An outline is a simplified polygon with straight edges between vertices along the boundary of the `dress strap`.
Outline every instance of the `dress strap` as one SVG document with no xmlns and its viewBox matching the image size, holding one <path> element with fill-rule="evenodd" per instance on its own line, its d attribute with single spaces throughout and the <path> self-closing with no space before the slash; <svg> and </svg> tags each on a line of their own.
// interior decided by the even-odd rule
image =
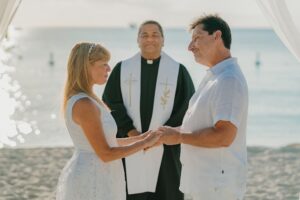
<svg viewBox="0 0 300 200">
<path fill-rule="evenodd" d="M 77 125 L 73 120 L 72 115 L 73 107 L 75 103 L 79 100 L 83 98 L 88 98 L 95 103 L 96 103 L 97 107 L 99 107 L 99 105 L 97 101 L 96 101 L 91 97 L 85 93 L 82 92 L 74 95 L 70 98 L 69 99 L 67 103 L 67 107 L 65 113 L 65 120 L 72 123 Z"/>
</svg>

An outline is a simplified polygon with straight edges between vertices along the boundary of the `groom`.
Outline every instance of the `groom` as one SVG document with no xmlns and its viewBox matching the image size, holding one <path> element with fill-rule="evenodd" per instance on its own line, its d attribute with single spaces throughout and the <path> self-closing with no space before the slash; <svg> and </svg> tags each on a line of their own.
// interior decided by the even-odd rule
<svg viewBox="0 0 300 200">
<path fill-rule="evenodd" d="M 182 150 L 180 158 L 183 166 L 180 184 L 180 190 L 185 193 L 190 193 L 194 200 L 242 200 L 246 189 L 247 160 L 246 137 L 246 131 L 248 107 L 248 90 L 246 81 L 236 58 L 231 57 L 230 49 L 231 41 L 231 32 L 227 23 L 219 17 L 214 15 L 208 15 L 198 19 L 191 25 L 192 35 L 192 40 L 189 45 L 189 49 L 194 55 L 196 62 L 208 67 L 207 73 L 196 92 L 190 101 L 188 110 L 184 118 L 181 129 L 168 127 L 162 127 L 158 130 L 163 133 L 162 142 L 169 145 L 182 144 Z"/>
<path fill-rule="evenodd" d="M 164 36 L 162 28 L 158 22 L 150 20 L 143 23 L 139 28 L 137 41 L 141 52 L 128 59 L 118 63 L 114 68 L 110 76 L 103 94 L 103 100 L 112 109 L 112 114 L 118 126 L 118 137 L 130 137 L 145 133 L 149 130 L 155 130 L 162 125 L 177 126 L 181 125 L 183 117 L 188 105 L 188 101 L 194 92 L 194 87 L 189 74 L 184 66 L 162 51 L 164 40 Z M 180 145 L 163 145 L 150 149 L 146 152 L 141 152 L 127 158 L 125 170 L 127 178 L 127 185 L 128 193 L 127 200 L 183 200 L 183 195 L 179 190 L 179 182 L 181 170 L 181 165 L 179 160 L 180 150 Z"/>
</svg>

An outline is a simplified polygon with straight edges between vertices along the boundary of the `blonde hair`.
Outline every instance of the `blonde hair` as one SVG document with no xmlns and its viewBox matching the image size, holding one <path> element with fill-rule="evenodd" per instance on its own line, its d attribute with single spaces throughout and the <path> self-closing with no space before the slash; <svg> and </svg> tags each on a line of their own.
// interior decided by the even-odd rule
<svg viewBox="0 0 300 200">
<path fill-rule="evenodd" d="M 91 79 L 88 72 L 88 68 L 96 62 L 100 60 L 104 61 L 108 61 L 110 58 L 110 54 L 108 50 L 99 44 L 83 42 L 75 45 L 72 49 L 68 59 L 67 70 L 67 76 L 65 85 L 64 90 L 63 107 L 63 111 L 65 111 L 67 102 L 69 98 L 78 93 L 83 92 L 90 96 L 100 103 L 101 101 L 94 93 L 92 90 Z"/>
</svg>

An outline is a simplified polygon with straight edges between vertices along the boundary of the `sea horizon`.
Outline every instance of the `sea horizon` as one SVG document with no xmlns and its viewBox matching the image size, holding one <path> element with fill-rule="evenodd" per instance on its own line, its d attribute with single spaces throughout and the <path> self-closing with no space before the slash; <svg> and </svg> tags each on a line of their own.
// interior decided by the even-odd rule
<svg viewBox="0 0 300 200">
<path fill-rule="evenodd" d="M 139 51 L 136 43 L 137 27 L 131 28 L 121 27 L 109 28 L 47 27 L 15 29 L 9 34 L 8 40 L 1 43 L 0 68 L 0 97 L 1 101 L 0 126 L 0 148 L 70 147 L 72 143 L 65 127 L 61 113 L 61 106 L 62 90 L 64 82 L 67 57 L 73 45 L 77 42 L 82 41 L 99 42 L 109 49 L 112 54 L 110 64 L 113 69 L 115 64 Z M 233 37 L 232 50 L 233 57 L 237 57 L 248 83 L 250 97 L 247 136 L 247 147 L 282 147 L 300 143 L 300 81 L 300 64 L 291 54 L 271 29 L 233 28 L 232 33 Z M 165 45 L 163 50 L 180 62 L 184 64 L 190 73 L 196 88 L 206 72 L 206 68 L 196 63 L 191 53 L 187 51 L 187 46 L 190 40 L 190 34 L 186 28 L 165 28 Z M 101 96 L 104 86 L 95 87 L 95 93 Z"/>
</svg>

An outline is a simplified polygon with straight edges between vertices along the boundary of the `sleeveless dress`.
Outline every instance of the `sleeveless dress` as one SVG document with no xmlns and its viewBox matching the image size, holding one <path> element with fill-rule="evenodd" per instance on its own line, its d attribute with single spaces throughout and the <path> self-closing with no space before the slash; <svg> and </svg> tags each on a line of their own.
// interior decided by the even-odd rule
<svg viewBox="0 0 300 200">
<path fill-rule="evenodd" d="M 58 200 L 126 200 L 125 177 L 121 159 L 105 163 L 97 156 L 82 130 L 80 126 L 75 123 L 72 118 L 72 109 L 75 102 L 83 98 L 89 98 L 95 103 L 96 103 L 101 112 L 101 118 L 105 136 L 108 144 L 112 147 L 118 146 L 116 138 L 117 128 L 116 124 L 113 118 L 106 108 L 84 93 L 80 93 L 73 96 L 68 100 L 65 115 L 65 122 L 69 133 L 74 144 L 75 151 L 72 157 L 63 169 L 58 182 L 56 198 Z"/>
</svg>

